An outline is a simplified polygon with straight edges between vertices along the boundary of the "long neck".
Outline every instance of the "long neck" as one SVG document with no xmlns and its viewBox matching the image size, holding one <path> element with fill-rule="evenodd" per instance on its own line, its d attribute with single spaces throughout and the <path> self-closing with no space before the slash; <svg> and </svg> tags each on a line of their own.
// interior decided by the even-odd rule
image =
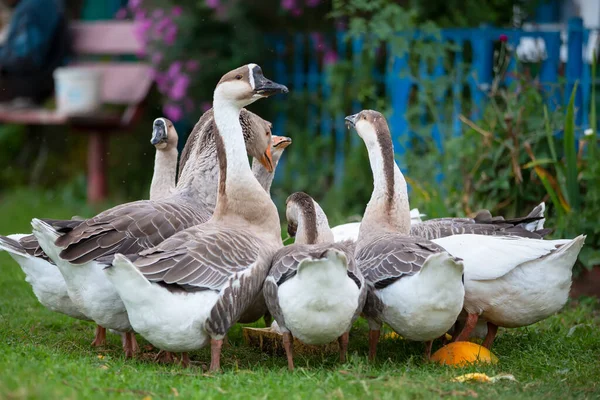
<svg viewBox="0 0 600 400">
<path fill-rule="evenodd" d="M 274 178 L 277 165 L 281 156 L 279 152 L 273 151 L 272 156 L 273 168 L 273 172 L 268 172 L 256 158 L 253 158 L 252 165 L 252 172 L 256 179 L 266 192 L 270 194 L 270 189 Z"/>
<path fill-rule="evenodd" d="M 192 135 L 188 140 L 192 140 L 189 158 L 181 170 L 176 188 L 177 193 L 191 199 L 195 203 L 207 210 L 214 211 L 216 205 L 217 195 L 218 175 L 219 171 L 216 152 L 216 147 L 214 137 L 216 134 L 216 125 L 212 122 L 212 118 L 202 121 L 203 122 L 200 126 L 196 126 Z"/>
<path fill-rule="evenodd" d="M 173 148 L 166 150 L 156 150 L 154 172 L 150 189 L 150 200 L 154 200 L 166 197 L 170 195 L 176 184 L 176 176 L 177 160 L 178 154 L 177 149 L 174 145 Z"/>
<path fill-rule="evenodd" d="M 214 99 L 214 116 L 217 128 L 215 139 L 219 164 L 219 179 L 217 199 L 217 204 L 213 216 L 213 220 L 242 220 L 244 225 L 253 230 L 259 230 L 273 236 L 276 241 L 281 242 L 279 217 L 275 206 L 270 197 L 262 188 L 252 173 L 247 158 L 242 129 L 239 119 L 240 108 L 226 101 Z"/>
<path fill-rule="evenodd" d="M 322 209 L 315 204 L 315 216 L 309 218 L 304 212 L 300 212 L 297 218 L 298 223 L 296 237 L 294 242 L 300 244 L 311 244 L 330 243 L 334 242 L 334 237 L 329 225 L 327 218 Z"/>
<path fill-rule="evenodd" d="M 371 233 L 391 231 L 408 235 L 410 231 L 410 212 L 406 182 L 400 170 L 394 160 L 393 147 L 383 146 L 378 142 L 368 146 L 369 157 L 374 183 L 374 189 L 362 220 L 359 235 L 359 240 Z"/>
</svg>

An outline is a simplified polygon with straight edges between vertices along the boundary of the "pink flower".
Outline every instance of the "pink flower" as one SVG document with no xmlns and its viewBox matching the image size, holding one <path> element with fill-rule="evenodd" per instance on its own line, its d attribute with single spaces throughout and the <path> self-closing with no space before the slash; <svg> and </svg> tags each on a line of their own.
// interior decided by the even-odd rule
<svg viewBox="0 0 600 400">
<path fill-rule="evenodd" d="M 309 7 L 316 7 L 322 1 L 320 0 L 305 0 L 305 4 Z"/>
<path fill-rule="evenodd" d="M 508 36 L 506 34 L 502 34 L 499 36 L 499 40 L 502 42 L 507 42 L 508 40 Z"/>
<path fill-rule="evenodd" d="M 161 63 L 163 59 L 163 54 L 159 52 L 155 52 L 157 53 L 152 54 L 151 58 L 151 62 L 153 65 L 157 65 Z"/>
<path fill-rule="evenodd" d="M 128 14 L 128 12 L 126 8 L 122 8 L 118 10 L 115 15 L 115 18 L 121 20 L 126 18 Z"/>
<path fill-rule="evenodd" d="M 172 25 L 167 28 L 164 38 L 164 42 L 169 46 L 174 44 L 176 40 L 178 29 L 176 25 Z"/>
<path fill-rule="evenodd" d="M 210 8 L 213 9 L 215 9 L 220 6 L 220 0 L 205 0 L 206 5 Z"/>
<path fill-rule="evenodd" d="M 337 54 L 334 50 L 330 49 L 328 49 L 325 54 L 323 60 L 323 61 L 325 65 L 330 65 L 336 63 L 338 58 Z"/>
<path fill-rule="evenodd" d="M 184 98 L 186 94 L 190 81 L 189 77 L 185 75 L 181 75 L 176 78 L 170 91 L 170 97 L 174 100 L 178 101 Z"/>
<path fill-rule="evenodd" d="M 300 8 L 293 8 L 291 12 L 292 16 L 297 17 L 303 14 L 303 10 Z"/>
<path fill-rule="evenodd" d="M 145 20 L 138 22 L 135 26 L 134 30 L 134 34 L 139 41 L 145 42 L 146 37 L 148 32 L 152 26 L 152 22 L 149 20 Z"/>
<path fill-rule="evenodd" d="M 157 87 L 160 93 L 165 94 L 167 93 L 168 89 L 168 79 L 166 75 L 157 71 L 155 75 L 155 81 L 157 85 Z"/>
<path fill-rule="evenodd" d="M 181 109 L 178 105 L 172 104 L 167 104 L 163 106 L 163 113 L 171 120 L 175 122 L 180 120 L 183 116 L 183 113 Z"/>
<path fill-rule="evenodd" d="M 169 67 L 166 74 L 169 79 L 175 80 L 181 72 L 182 64 L 180 61 L 174 61 Z"/>
<path fill-rule="evenodd" d="M 200 65 L 198 61 L 196 60 L 191 60 L 186 62 L 186 69 L 191 72 L 194 72 L 198 70 Z"/>
<path fill-rule="evenodd" d="M 164 10 L 160 9 L 155 9 L 152 14 L 152 17 L 156 19 L 159 19 L 163 17 L 164 15 Z"/>
<path fill-rule="evenodd" d="M 176 6 L 174 7 L 173 7 L 171 12 L 174 17 L 178 17 L 182 15 L 183 11 L 182 7 L 180 6 Z"/>
<path fill-rule="evenodd" d="M 290 10 L 294 9 L 296 6 L 296 0 L 281 0 L 281 7 L 284 9 L 289 11 Z"/>
<path fill-rule="evenodd" d="M 139 9 L 142 3 L 142 0 L 129 0 L 128 2 L 128 6 L 130 9 L 135 11 L 135 10 Z"/>
</svg>

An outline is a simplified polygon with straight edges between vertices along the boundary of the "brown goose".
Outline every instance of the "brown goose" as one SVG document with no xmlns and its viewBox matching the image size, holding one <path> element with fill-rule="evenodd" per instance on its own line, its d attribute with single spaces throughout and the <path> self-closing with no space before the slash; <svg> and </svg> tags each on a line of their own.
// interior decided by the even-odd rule
<svg viewBox="0 0 600 400">
<path fill-rule="evenodd" d="M 215 138 L 219 163 L 219 187 L 215 212 L 209 222 L 179 232 L 155 247 L 128 258 L 119 254 L 115 258 L 113 264 L 105 269 L 106 275 L 116 288 L 126 306 L 133 328 L 157 347 L 172 352 L 187 352 L 211 343 L 211 371 L 219 370 L 221 347 L 228 330 L 257 299 L 268 271 L 274 253 L 282 246 L 279 219 L 276 207 L 253 175 L 245 155 L 239 112 L 243 107 L 261 98 L 288 91 L 286 87 L 267 80 L 257 64 L 249 64 L 225 74 L 214 91 L 214 117 L 217 128 Z"/>
<path fill-rule="evenodd" d="M 362 220 L 358 239 L 356 243 L 355 259 L 368 284 L 367 301 L 363 312 L 368 321 L 370 330 L 369 340 L 370 344 L 369 359 L 374 360 L 381 327 L 384 322 L 406 339 L 427 342 L 425 354 L 429 357 L 433 340 L 441 336 L 453 325 L 463 306 L 465 292 L 463 282 L 463 264 L 434 243 L 424 238 L 408 236 L 411 228 L 408 196 L 406 182 L 394 159 L 394 151 L 390 133 L 386 120 L 378 111 L 364 110 L 357 114 L 346 118 L 349 124 L 354 127 L 366 145 L 374 180 L 374 189 Z"/>
<path fill-rule="evenodd" d="M 205 160 L 215 151 L 209 146 L 194 146 L 183 167 L 179 181 L 172 195 L 159 200 L 145 200 L 121 205 L 108 210 L 73 227 L 61 221 L 43 221 L 36 219 L 32 220 L 33 232 L 42 248 L 58 267 L 65 280 L 69 296 L 83 314 L 91 318 L 100 326 L 126 333 L 125 352 L 129 358 L 137 348 L 125 307 L 116 291 L 101 271 L 103 265 L 112 261 L 114 253 L 133 254 L 158 244 L 178 231 L 207 221 L 212 214 L 212 206 L 206 193 L 212 193 L 202 177 L 215 175 L 215 166 Z M 267 169 L 272 170 L 270 150 L 270 132 L 253 136 L 247 150 L 252 156 L 261 159 Z M 208 132 L 197 140 L 203 143 Z"/>
<path fill-rule="evenodd" d="M 345 362 L 350 328 L 364 307 L 367 292 L 362 272 L 355 266 L 353 254 L 354 248 L 352 243 L 333 243 L 333 235 L 330 229 L 326 215 L 317 203 L 305 193 L 297 192 L 288 197 L 286 207 L 289 234 L 296 237 L 295 243 L 279 250 L 274 257 L 272 266 L 263 288 L 265 300 L 283 335 L 283 340 L 288 362 L 288 369 L 293 370 L 294 366 L 291 344 L 294 336 L 308 344 L 326 344 L 338 338 L 340 349 L 340 361 Z"/>
</svg>

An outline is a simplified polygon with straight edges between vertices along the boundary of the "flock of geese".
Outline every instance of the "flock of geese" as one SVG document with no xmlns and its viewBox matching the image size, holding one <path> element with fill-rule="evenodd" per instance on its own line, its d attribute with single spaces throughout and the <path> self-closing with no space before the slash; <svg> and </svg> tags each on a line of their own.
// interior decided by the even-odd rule
<svg viewBox="0 0 600 400">
<path fill-rule="evenodd" d="M 33 233 L 0 236 L 0 246 L 20 265 L 38 300 L 48 309 L 97 324 L 93 346 L 105 345 L 106 329 L 122 334 L 125 355 L 131 358 L 138 349 L 135 332 L 161 350 L 157 358 L 189 365 L 189 352 L 211 344 L 210 371 L 219 371 L 222 343 L 233 324 L 254 322 L 261 318 L 281 333 L 289 368 L 293 369 L 292 343 L 294 336 L 306 344 L 324 344 L 339 340 L 341 361 L 345 360 L 351 325 L 360 315 L 369 322 L 369 359 L 374 360 L 382 323 L 386 323 L 405 339 L 425 342 L 425 355 L 430 356 L 432 341 L 451 331 L 455 340 L 463 341 L 474 335 L 484 336 L 483 346 L 490 348 L 499 327 L 513 328 L 533 324 L 561 310 L 568 298 L 573 266 L 586 238 L 544 241 L 544 203 L 540 204 L 528 216 L 509 220 L 482 211 L 474 218 L 445 218 L 422 221 L 417 210 L 410 211 L 406 182 L 394 159 L 393 145 L 386 119 L 377 111 L 365 110 L 345 118 L 348 126 L 354 128 L 367 147 L 375 187 L 361 222 L 330 228 L 325 211 L 308 195 L 299 191 L 286 198 L 286 215 L 289 234 L 295 237 L 295 244 L 283 246 L 278 211 L 269 194 L 275 168 L 290 139 L 271 135 L 271 124 L 243 108 L 256 100 L 287 92 L 288 88 L 265 78 L 259 65 L 249 64 L 224 74 L 214 91 L 213 108 L 201 116 L 185 146 L 177 169 L 177 133 L 171 122 L 164 118 L 155 119 L 151 143 L 157 148 L 150 198 L 117 206 L 88 219 L 57 220 L 33 218 Z M 254 158 L 250 167 L 247 154 Z"/>
</svg>

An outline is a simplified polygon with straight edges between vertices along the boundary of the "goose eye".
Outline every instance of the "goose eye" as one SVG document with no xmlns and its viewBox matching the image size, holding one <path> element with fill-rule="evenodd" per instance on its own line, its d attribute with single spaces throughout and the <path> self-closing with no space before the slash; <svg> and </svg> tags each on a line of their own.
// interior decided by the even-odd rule
<svg viewBox="0 0 600 400">
<path fill-rule="evenodd" d="M 239 75 L 239 74 L 235 76 L 235 79 L 240 80 L 242 79 L 242 75 Z"/>
<path fill-rule="evenodd" d="M 366 116 L 363 116 L 362 119 L 365 120 L 367 119 Z"/>
</svg>

